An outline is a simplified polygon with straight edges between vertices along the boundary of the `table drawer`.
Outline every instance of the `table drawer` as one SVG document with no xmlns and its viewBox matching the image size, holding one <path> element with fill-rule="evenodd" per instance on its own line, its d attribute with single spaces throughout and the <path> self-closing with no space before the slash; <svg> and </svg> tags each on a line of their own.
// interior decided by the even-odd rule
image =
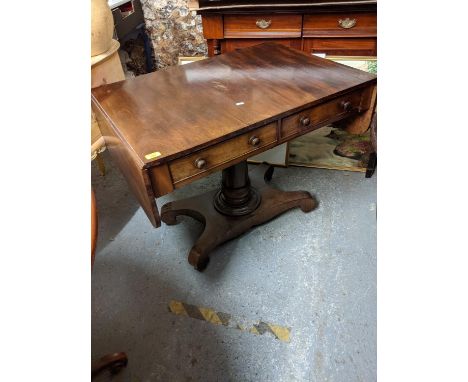
<svg viewBox="0 0 468 382">
<path fill-rule="evenodd" d="M 331 56 L 377 56 L 377 38 L 304 38 L 303 50 L 310 53 L 324 53 Z"/>
<path fill-rule="evenodd" d="M 281 129 L 281 138 L 304 133 L 341 119 L 355 112 L 361 105 L 363 91 L 359 90 L 337 98 L 322 104 L 309 108 L 282 120 Z"/>
<path fill-rule="evenodd" d="M 256 15 L 224 15 L 224 38 L 261 38 L 265 37 L 272 38 L 295 37 L 301 37 L 302 31 L 302 15 L 296 14 L 260 14 Z"/>
<path fill-rule="evenodd" d="M 280 44 L 299 50 L 301 50 L 302 44 L 302 40 L 299 38 L 294 39 L 288 38 L 284 38 L 280 39 L 226 39 L 221 42 L 222 52 L 224 53 L 231 52 L 236 50 L 245 48 L 268 42 L 274 42 Z"/>
<path fill-rule="evenodd" d="M 331 14 L 316 14 L 304 15 L 303 37 L 376 37 L 377 33 L 377 19 L 375 13 L 333 13 Z"/>
<path fill-rule="evenodd" d="M 206 172 L 221 166 L 235 159 L 252 152 L 258 151 L 262 148 L 275 142 L 277 137 L 276 130 L 277 122 L 274 122 L 224 142 L 173 161 L 169 165 L 170 170 L 174 184 Z"/>
</svg>

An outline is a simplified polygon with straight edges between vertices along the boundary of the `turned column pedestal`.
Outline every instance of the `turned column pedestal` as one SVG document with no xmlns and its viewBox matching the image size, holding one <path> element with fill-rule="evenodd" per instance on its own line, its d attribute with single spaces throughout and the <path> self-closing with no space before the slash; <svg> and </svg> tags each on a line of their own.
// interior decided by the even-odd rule
<svg viewBox="0 0 468 382">
<path fill-rule="evenodd" d="M 303 212 L 311 212 L 317 205 L 316 200 L 307 191 L 281 191 L 266 184 L 271 180 L 274 168 L 263 165 L 257 166 L 249 175 L 247 162 L 243 161 L 222 171 L 222 180 L 221 189 L 213 191 L 194 197 L 168 203 L 163 206 L 161 212 L 161 218 L 163 222 L 169 225 L 177 224 L 176 217 L 182 215 L 190 216 L 204 224 L 204 230 L 189 253 L 188 262 L 201 272 L 206 268 L 209 261 L 210 252 L 219 245 L 242 234 L 252 227 L 266 222 L 286 211 L 299 206 Z"/>
</svg>

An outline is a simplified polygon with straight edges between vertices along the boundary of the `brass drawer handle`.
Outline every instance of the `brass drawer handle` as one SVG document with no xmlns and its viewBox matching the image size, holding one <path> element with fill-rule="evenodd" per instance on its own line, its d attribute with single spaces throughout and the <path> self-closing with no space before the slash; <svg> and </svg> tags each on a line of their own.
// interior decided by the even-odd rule
<svg viewBox="0 0 468 382">
<path fill-rule="evenodd" d="M 206 162 L 203 158 L 199 158 L 195 160 L 195 164 L 196 168 L 201 169 L 202 169 L 206 167 Z"/>
<path fill-rule="evenodd" d="M 340 19 L 338 22 L 339 26 L 345 29 L 349 29 L 355 26 L 357 22 L 357 20 L 355 19 L 351 19 L 347 18 L 345 19 Z"/>
<path fill-rule="evenodd" d="M 309 117 L 304 116 L 300 118 L 300 122 L 303 127 L 305 127 L 309 126 L 311 122 Z"/>
<path fill-rule="evenodd" d="M 259 19 L 261 20 L 257 20 L 256 23 L 257 27 L 262 28 L 260 29 L 265 29 L 269 28 L 272 22 L 271 20 L 267 21 L 264 19 Z"/>
<path fill-rule="evenodd" d="M 254 136 L 252 136 L 249 140 L 249 144 L 251 144 L 253 146 L 258 146 L 260 143 L 260 139 L 258 137 Z"/>
</svg>

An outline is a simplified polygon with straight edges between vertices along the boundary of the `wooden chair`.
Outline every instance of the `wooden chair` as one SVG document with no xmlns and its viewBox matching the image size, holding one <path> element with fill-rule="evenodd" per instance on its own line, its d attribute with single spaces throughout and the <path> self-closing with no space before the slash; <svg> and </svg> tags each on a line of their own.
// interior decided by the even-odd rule
<svg viewBox="0 0 468 382">
<path fill-rule="evenodd" d="M 92 378 L 107 369 L 113 374 L 118 373 L 121 369 L 127 365 L 128 361 L 127 354 L 120 352 L 106 355 L 102 357 L 97 361 L 92 364 Z M 95 251 L 97 239 L 98 223 L 96 203 L 94 191 L 92 189 L 91 200 L 91 264 L 93 268 L 95 256 Z"/>
<path fill-rule="evenodd" d="M 123 80 L 125 77 L 121 63 L 118 54 L 119 42 L 112 38 L 114 29 L 113 16 L 106 0 L 92 0 L 91 7 L 91 88 L 97 87 L 105 84 Z M 112 373 L 116 373 L 126 366 L 128 361 L 126 354 L 122 352 L 107 355 L 101 358 L 92 365 L 92 378 L 107 368 Z M 94 115 L 91 115 L 91 159 L 96 159 L 102 176 L 105 172 L 104 163 L 99 155 L 105 148 L 104 140 L 100 132 L 99 127 Z M 91 266 L 93 267 L 94 262 L 98 228 L 98 223 L 96 203 L 94 191 L 92 189 L 91 202 Z"/>
<path fill-rule="evenodd" d="M 112 13 L 106 0 L 92 0 L 91 6 L 91 89 L 102 85 L 124 80 L 125 77 L 118 53 L 120 44 L 117 40 L 112 39 L 114 28 L 114 22 Z M 101 154 L 105 149 L 105 143 L 94 115 L 92 113 L 91 120 L 91 160 L 96 160 L 101 175 L 105 175 L 105 166 Z"/>
</svg>

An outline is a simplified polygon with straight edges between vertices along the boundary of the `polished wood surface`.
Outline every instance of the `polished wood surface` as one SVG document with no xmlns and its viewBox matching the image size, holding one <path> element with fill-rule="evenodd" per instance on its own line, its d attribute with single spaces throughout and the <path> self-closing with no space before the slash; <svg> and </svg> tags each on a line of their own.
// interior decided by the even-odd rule
<svg viewBox="0 0 468 382">
<path fill-rule="evenodd" d="M 183 182 L 191 178 L 205 176 L 206 172 L 210 173 L 221 169 L 228 166 L 222 166 L 230 163 L 237 158 L 251 156 L 269 147 L 277 141 L 277 123 L 273 122 L 252 132 L 247 133 L 211 147 L 175 160 L 170 164 L 170 168 L 175 187 L 179 187 L 179 183 Z M 203 167 L 194 165 L 196 161 L 200 161 L 204 161 Z"/>
<path fill-rule="evenodd" d="M 223 15 L 208 15 L 202 18 L 202 23 L 204 34 L 210 36 L 210 39 L 220 39 L 224 37 L 223 24 Z"/>
<path fill-rule="evenodd" d="M 324 0 L 266 1 L 228 0 L 212 1 L 201 1 L 192 1 L 188 4 L 202 16 L 204 38 L 207 38 L 208 53 L 210 57 L 272 41 L 295 49 L 302 50 L 308 54 L 324 54 L 328 56 L 377 57 L 377 0 Z M 370 118 L 365 117 L 348 126 L 347 132 L 363 132 L 369 128 Z"/>
<path fill-rule="evenodd" d="M 270 42 L 283 45 L 294 49 L 301 50 L 302 46 L 302 40 L 299 38 L 292 39 L 288 38 L 274 39 L 246 39 L 227 39 L 219 41 L 220 51 L 226 52 L 230 52 L 248 47 Z"/>
<path fill-rule="evenodd" d="M 100 87 L 92 90 L 92 105 L 110 152 L 153 225 L 157 228 L 161 222 L 155 199 L 215 171 L 224 170 L 241 162 L 254 155 L 332 122 L 362 114 L 372 107 L 371 98 L 377 80 L 374 75 L 273 43 L 266 43 L 190 64 L 171 68 L 132 79 Z M 364 118 L 355 122 L 357 128 L 367 120 Z"/>
<path fill-rule="evenodd" d="M 353 92 L 317 106 L 302 111 L 282 120 L 280 138 L 289 138 L 298 136 L 304 134 L 304 131 L 310 132 L 316 129 L 357 113 L 361 107 L 362 97 L 364 90 L 360 89 Z"/>
<path fill-rule="evenodd" d="M 210 56 L 225 53 L 248 46 L 261 43 L 262 41 L 255 42 L 255 39 L 288 39 L 287 45 L 297 49 L 301 49 L 310 54 L 319 53 L 330 55 L 349 56 L 377 56 L 377 1 L 333 1 L 297 1 L 291 2 L 279 1 L 225 1 L 207 2 L 197 11 L 201 15 L 204 28 L 203 32 L 209 47 L 208 52 Z M 245 39 L 251 39 L 247 44 Z"/>
<path fill-rule="evenodd" d="M 162 220 L 169 225 L 177 224 L 177 216 L 184 215 L 189 216 L 204 224 L 204 230 L 189 252 L 188 261 L 196 270 L 203 271 L 208 264 L 212 250 L 227 241 L 239 236 L 251 228 L 264 223 L 293 208 L 299 208 L 304 212 L 310 212 L 315 209 L 318 204 L 315 198 L 308 191 L 281 191 L 269 185 L 274 169 L 264 165 L 255 166 L 249 177 L 247 173 L 247 163 L 243 162 L 223 171 L 223 180 L 221 190 L 208 192 L 204 194 L 181 200 L 174 201 L 164 205 L 161 212 Z M 228 199 L 225 203 L 228 211 L 220 212 L 216 201 Z M 246 213 L 235 213 L 236 209 L 241 211 Z M 230 182 L 233 187 L 229 189 Z M 241 202 L 245 196 L 245 202 Z M 231 190 L 231 195 L 227 194 Z M 219 198 L 224 194 L 224 198 Z"/>
<path fill-rule="evenodd" d="M 147 168 L 153 165 L 161 164 L 194 151 L 225 140 L 267 123 L 346 92 L 375 83 L 376 79 L 373 75 L 320 58 L 306 55 L 278 44 L 267 43 L 205 60 L 140 76 L 134 79 L 103 86 L 92 90 L 94 105 L 100 109 L 112 128 L 126 143 L 135 155 L 135 161 Z"/>
<path fill-rule="evenodd" d="M 354 116 L 347 120 L 346 129 L 348 133 L 355 134 L 362 134 L 366 132 L 369 126 L 372 127 L 371 122 L 373 118 L 376 111 L 377 99 L 377 85 L 366 87 L 363 92 L 361 107 L 364 112 Z"/>
<path fill-rule="evenodd" d="M 133 149 L 122 137 L 122 130 L 118 129 L 105 113 L 99 104 L 93 101 L 92 106 L 102 134 L 105 140 L 107 148 L 111 155 L 112 159 L 118 166 L 125 178 L 132 192 L 139 202 L 154 227 L 159 227 L 161 223 L 158 210 L 156 206 L 155 197 L 147 169 L 143 168 L 144 164 L 135 153 Z M 132 128 L 131 123 L 127 128 Z"/>
<path fill-rule="evenodd" d="M 253 1 L 241 0 L 234 1 L 228 0 L 220 0 L 216 1 L 210 0 L 188 0 L 189 10 L 203 11 L 245 11 L 262 9 L 277 10 L 304 10 L 315 9 L 319 10 L 326 9 L 361 7 L 376 5 L 377 1 L 375 0 L 300 0 L 278 0 L 274 1 L 268 0 L 257 0 Z"/>
<path fill-rule="evenodd" d="M 336 12 L 332 13 L 328 13 L 308 14 L 304 15 L 303 28 L 303 37 L 375 37 L 377 34 L 377 17 L 376 13 L 368 12 Z M 346 28 L 346 21 L 352 23 L 350 27 Z"/>
<path fill-rule="evenodd" d="M 256 14 L 254 15 L 228 15 L 224 16 L 224 38 L 256 38 L 301 37 L 302 21 L 302 15 Z"/>
<path fill-rule="evenodd" d="M 309 54 L 318 53 L 334 56 L 371 56 L 373 57 L 377 55 L 377 42 L 375 38 L 326 38 L 321 39 L 313 38 L 305 38 L 303 41 L 303 50 Z"/>
</svg>

